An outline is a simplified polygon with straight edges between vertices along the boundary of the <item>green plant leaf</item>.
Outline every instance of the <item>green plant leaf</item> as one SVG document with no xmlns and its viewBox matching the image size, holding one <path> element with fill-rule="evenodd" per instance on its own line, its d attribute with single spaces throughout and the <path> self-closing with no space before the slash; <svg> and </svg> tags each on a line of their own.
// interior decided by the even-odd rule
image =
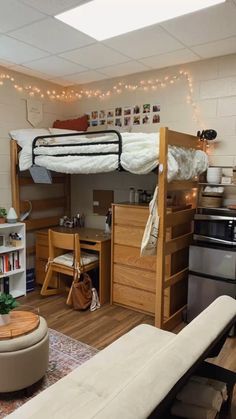
<svg viewBox="0 0 236 419">
<path fill-rule="evenodd" d="M 14 308 L 20 305 L 20 303 L 15 300 L 11 294 L 7 294 L 4 293 L 0 294 L 0 314 L 7 314 Z"/>
</svg>

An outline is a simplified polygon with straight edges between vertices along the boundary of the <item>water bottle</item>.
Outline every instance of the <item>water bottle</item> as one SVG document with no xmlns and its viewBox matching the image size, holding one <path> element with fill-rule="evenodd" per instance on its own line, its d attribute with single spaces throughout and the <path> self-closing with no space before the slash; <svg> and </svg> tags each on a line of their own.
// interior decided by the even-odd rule
<svg viewBox="0 0 236 419">
<path fill-rule="evenodd" d="M 130 203 L 134 203 L 135 201 L 135 191 L 133 187 L 131 187 L 129 191 L 129 201 Z"/>
<path fill-rule="evenodd" d="M 147 202 L 147 193 L 145 189 L 143 192 L 142 200 L 144 204 L 145 203 Z"/>
<path fill-rule="evenodd" d="M 135 193 L 134 199 L 135 203 L 139 203 L 139 190 L 136 190 Z"/>
<path fill-rule="evenodd" d="M 142 203 L 143 202 L 142 199 L 143 190 L 142 189 L 138 189 L 139 197 L 139 203 Z"/>
</svg>

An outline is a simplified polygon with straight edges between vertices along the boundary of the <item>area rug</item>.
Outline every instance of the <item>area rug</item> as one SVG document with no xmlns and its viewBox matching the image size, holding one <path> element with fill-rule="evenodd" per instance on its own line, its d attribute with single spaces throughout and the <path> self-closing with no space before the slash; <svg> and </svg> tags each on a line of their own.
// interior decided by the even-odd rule
<svg viewBox="0 0 236 419">
<path fill-rule="evenodd" d="M 49 361 L 49 366 L 45 376 L 41 381 L 34 386 L 32 396 L 27 398 L 23 391 L 11 393 L 0 394 L 0 419 L 4 418 L 13 411 L 23 404 L 28 400 L 66 375 L 83 363 L 88 360 L 98 352 L 97 349 L 91 347 L 54 330 L 49 329 L 50 348 Z"/>
</svg>

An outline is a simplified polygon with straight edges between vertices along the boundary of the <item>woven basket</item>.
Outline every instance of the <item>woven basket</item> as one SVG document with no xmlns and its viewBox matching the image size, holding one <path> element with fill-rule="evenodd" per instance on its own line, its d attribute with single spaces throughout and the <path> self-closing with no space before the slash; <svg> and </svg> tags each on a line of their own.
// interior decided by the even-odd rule
<svg viewBox="0 0 236 419">
<path fill-rule="evenodd" d="M 212 196 L 212 194 L 209 196 L 205 194 L 201 197 L 200 203 L 202 207 L 211 208 L 218 208 L 222 206 L 222 194 L 221 196 L 217 195 L 218 196 Z"/>
</svg>

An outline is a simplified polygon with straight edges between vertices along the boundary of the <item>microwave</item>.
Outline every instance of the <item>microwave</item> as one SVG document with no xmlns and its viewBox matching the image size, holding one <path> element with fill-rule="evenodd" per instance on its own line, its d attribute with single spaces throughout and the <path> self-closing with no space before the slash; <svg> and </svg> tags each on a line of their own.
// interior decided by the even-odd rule
<svg viewBox="0 0 236 419">
<path fill-rule="evenodd" d="M 195 214 L 194 221 L 194 240 L 211 243 L 217 245 L 221 245 L 236 246 L 236 217 L 226 216 L 222 215 L 204 214 Z"/>
</svg>

